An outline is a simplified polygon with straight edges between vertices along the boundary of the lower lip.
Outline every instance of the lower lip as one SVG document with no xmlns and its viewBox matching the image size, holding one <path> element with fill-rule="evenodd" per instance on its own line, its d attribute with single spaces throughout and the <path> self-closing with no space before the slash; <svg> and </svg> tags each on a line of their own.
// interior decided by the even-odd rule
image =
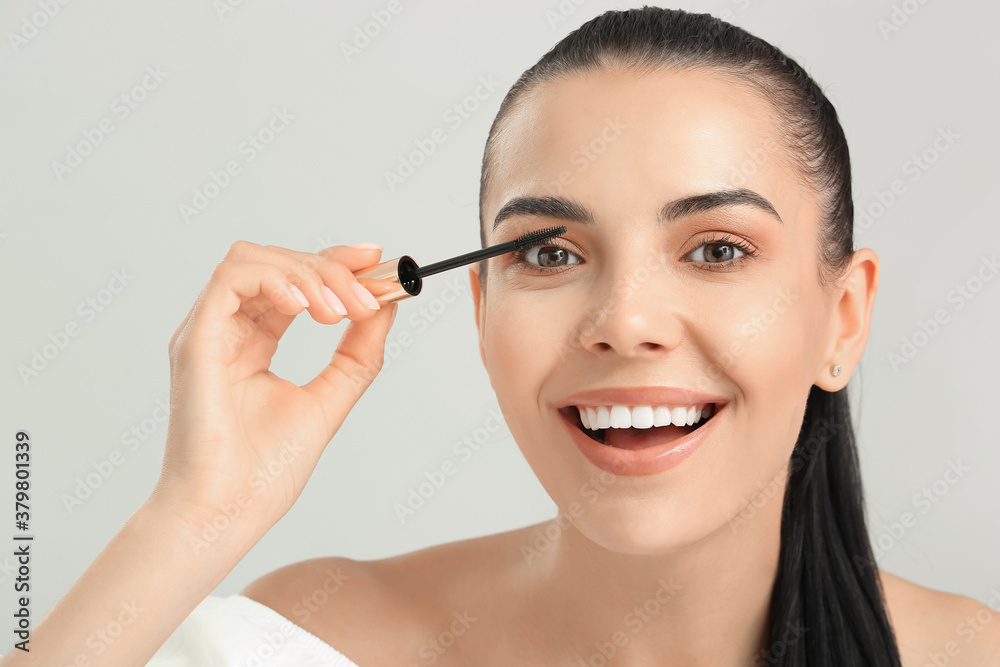
<svg viewBox="0 0 1000 667">
<path fill-rule="evenodd" d="M 593 440 L 582 431 L 569 416 L 560 413 L 560 417 L 580 451 L 599 469 L 621 476 L 643 476 L 656 474 L 673 468 L 689 457 L 714 430 L 719 414 L 725 410 L 727 404 L 716 410 L 715 414 L 701 427 L 682 437 L 664 444 L 637 450 L 624 450 L 605 445 Z"/>
</svg>

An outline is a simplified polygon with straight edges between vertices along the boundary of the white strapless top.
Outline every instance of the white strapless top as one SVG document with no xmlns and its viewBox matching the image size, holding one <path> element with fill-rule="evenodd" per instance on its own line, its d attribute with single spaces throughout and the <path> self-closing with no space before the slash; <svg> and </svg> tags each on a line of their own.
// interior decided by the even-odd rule
<svg viewBox="0 0 1000 667">
<path fill-rule="evenodd" d="M 145 667 L 358 667 L 355 663 L 315 636 L 269 607 L 242 595 L 234 594 L 227 597 L 209 596 L 198 605 L 166 641 Z"/>
</svg>

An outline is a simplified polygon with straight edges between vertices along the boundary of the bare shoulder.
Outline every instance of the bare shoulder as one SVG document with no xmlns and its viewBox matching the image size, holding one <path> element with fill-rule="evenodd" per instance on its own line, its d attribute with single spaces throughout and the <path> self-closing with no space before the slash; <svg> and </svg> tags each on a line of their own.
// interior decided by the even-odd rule
<svg viewBox="0 0 1000 667">
<path fill-rule="evenodd" d="M 439 666 L 464 659 L 454 646 L 447 656 L 434 656 L 435 639 L 444 631 L 459 634 L 476 619 L 468 610 L 470 600 L 483 599 L 482 583 L 493 580 L 483 570 L 491 567 L 489 554 L 505 552 L 489 547 L 499 536 L 491 536 L 438 545 L 381 560 L 360 561 L 342 557 L 318 558 L 291 564 L 260 577 L 242 590 L 241 594 L 269 607 L 316 636 L 359 665 L 390 664 L 411 664 L 416 656 L 425 659 L 434 658 Z"/>
<path fill-rule="evenodd" d="M 371 562 L 339 557 L 329 557 L 303 561 L 280 568 L 257 579 L 242 590 L 241 594 L 269 607 L 331 646 L 359 665 L 390 664 L 399 657 L 399 652 L 407 643 L 407 633 L 412 632 L 412 625 L 403 619 L 407 612 L 395 592 L 381 580 Z"/>
<path fill-rule="evenodd" d="M 887 572 L 879 570 L 879 574 L 883 588 L 887 611 L 899 645 L 903 667 L 920 667 L 928 663 L 961 667 L 985 667 L 1000 664 L 1000 613 L 969 597 L 924 587 Z"/>
</svg>

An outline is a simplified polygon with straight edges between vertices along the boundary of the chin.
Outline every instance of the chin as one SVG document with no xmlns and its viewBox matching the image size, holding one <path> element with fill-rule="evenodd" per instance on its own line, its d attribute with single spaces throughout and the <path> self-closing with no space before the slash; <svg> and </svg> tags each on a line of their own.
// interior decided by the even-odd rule
<svg viewBox="0 0 1000 667">
<path fill-rule="evenodd" d="M 642 556 L 665 555 L 682 551 L 700 542 L 726 525 L 725 517 L 707 516 L 687 510 L 681 514 L 661 509 L 657 511 L 642 511 L 629 504 L 622 504 L 617 507 L 605 506 L 590 507 L 585 514 L 577 517 L 568 516 L 581 535 L 590 541 L 614 553 Z"/>
</svg>

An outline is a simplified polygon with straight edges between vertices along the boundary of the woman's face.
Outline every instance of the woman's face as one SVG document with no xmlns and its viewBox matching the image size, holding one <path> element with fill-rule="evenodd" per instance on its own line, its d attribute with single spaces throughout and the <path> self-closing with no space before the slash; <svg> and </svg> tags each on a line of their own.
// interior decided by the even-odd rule
<svg viewBox="0 0 1000 667">
<path fill-rule="evenodd" d="M 762 99 L 732 79 L 700 71 L 681 73 L 664 70 L 651 74 L 605 72 L 574 76 L 543 84 L 507 120 L 497 142 L 484 212 L 490 246 L 546 226 L 567 225 L 568 232 L 518 259 L 509 254 L 489 259 L 484 296 L 480 296 L 477 275 L 471 271 L 482 357 L 511 432 L 541 483 L 566 516 L 592 540 L 620 553 L 667 553 L 729 526 L 768 482 L 781 485 L 802 421 L 810 386 L 829 371 L 831 296 L 820 283 L 818 261 L 818 208 L 814 193 L 803 184 L 782 147 L 774 110 Z M 682 462 L 658 473 L 637 475 L 621 466 L 610 475 L 581 452 L 567 422 L 577 418 L 569 397 L 588 389 L 682 387 L 718 397 L 725 403 L 706 439 Z M 493 229 L 496 214 L 514 198 L 555 198 L 589 216 L 589 222 L 575 220 L 556 209 L 518 208 Z M 716 197 L 673 209 L 661 220 L 665 205 L 691 196 L 743 189 L 772 204 L 777 216 L 762 205 Z M 781 492 L 770 501 L 780 513 Z"/>
</svg>

